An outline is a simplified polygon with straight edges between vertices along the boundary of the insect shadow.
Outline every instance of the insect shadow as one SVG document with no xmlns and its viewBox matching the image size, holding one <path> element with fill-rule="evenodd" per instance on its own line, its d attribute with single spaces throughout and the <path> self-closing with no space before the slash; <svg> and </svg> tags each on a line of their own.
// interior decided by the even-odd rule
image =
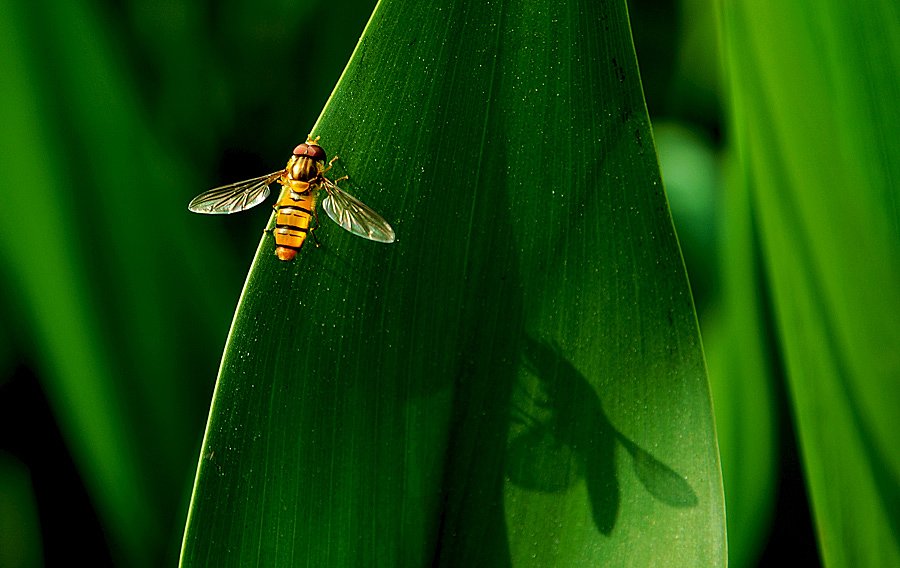
<svg viewBox="0 0 900 568">
<path fill-rule="evenodd" d="M 554 493 L 567 491 L 578 479 L 584 478 L 591 504 L 593 521 L 601 534 L 610 535 L 614 527 L 620 504 L 620 490 L 616 473 L 615 449 L 617 442 L 629 453 L 636 476 L 645 489 L 656 499 L 673 508 L 688 508 L 698 505 L 698 498 L 686 480 L 675 471 L 619 432 L 604 413 L 600 399 L 586 378 L 562 355 L 559 346 L 525 336 L 523 340 L 522 357 L 524 368 L 535 378 L 520 380 L 513 397 L 512 421 L 507 458 L 507 477 L 514 484 L 525 489 Z"/>
</svg>

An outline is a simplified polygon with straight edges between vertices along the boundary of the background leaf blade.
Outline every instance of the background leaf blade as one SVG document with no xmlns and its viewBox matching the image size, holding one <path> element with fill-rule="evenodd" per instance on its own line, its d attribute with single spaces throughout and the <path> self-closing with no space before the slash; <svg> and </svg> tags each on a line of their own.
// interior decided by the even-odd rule
<svg viewBox="0 0 900 568">
<path fill-rule="evenodd" d="M 898 531 L 898 457 L 888 423 L 898 400 L 894 356 L 899 336 L 892 321 L 900 304 L 896 286 L 900 272 L 895 191 L 898 167 L 895 137 L 896 113 L 882 104 L 898 95 L 896 38 L 900 28 L 895 5 L 876 2 L 854 7 L 829 2 L 813 6 L 735 5 L 725 8 L 725 30 L 733 39 L 729 57 L 734 105 L 734 120 L 749 172 L 754 178 L 754 205 L 760 220 L 760 234 L 786 366 L 823 559 L 827 566 L 894 565 L 900 562 Z"/>
</svg>

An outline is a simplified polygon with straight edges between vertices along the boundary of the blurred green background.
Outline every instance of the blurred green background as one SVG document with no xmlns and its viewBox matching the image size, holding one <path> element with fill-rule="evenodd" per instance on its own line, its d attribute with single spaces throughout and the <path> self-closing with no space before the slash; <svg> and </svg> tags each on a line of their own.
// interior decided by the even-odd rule
<svg viewBox="0 0 900 568">
<path fill-rule="evenodd" d="M 275 170 L 311 128 L 336 83 L 374 6 L 375 2 L 248 2 L 0 0 L 0 323 L 0 566 L 52 566 L 87 557 L 96 565 L 139 566 L 173 565 L 177 558 L 201 441 L 220 357 L 241 288 L 269 212 L 265 207 L 240 216 L 203 218 L 187 213 L 186 202 L 201 190 Z M 820 565 L 794 421 L 798 404 L 786 382 L 786 349 L 804 350 L 787 340 L 775 306 L 778 262 L 764 213 L 745 214 L 754 183 L 766 183 L 763 171 L 748 166 L 752 132 L 737 143 L 744 119 L 758 116 L 740 106 L 752 89 L 727 96 L 742 80 L 722 78 L 722 57 L 739 74 L 742 57 L 765 61 L 766 24 L 785 19 L 776 12 L 755 16 L 731 6 L 720 12 L 712 0 L 630 1 L 632 30 L 667 194 L 688 269 L 713 383 L 729 517 L 729 554 L 733 566 Z M 886 70 L 870 116 L 897 115 L 897 102 L 884 95 L 897 87 L 895 48 L 861 55 L 872 65 L 867 78 Z M 890 42 L 900 36 L 897 7 L 866 2 L 853 30 Z M 846 44 L 817 45 L 818 30 L 843 20 L 839 10 L 823 11 L 832 19 L 796 22 L 784 35 L 806 37 L 809 61 L 841 52 Z M 889 464 L 878 479 L 891 527 L 900 517 L 895 500 L 896 472 Z M 841 85 L 859 78 L 839 75 L 824 93 L 813 81 L 800 83 L 798 96 L 844 100 Z M 763 109 L 774 88 L 762 78 L 747 77 Z M 877 141 L 887 169 L 897 168 L 896 143 Z M 897 235 L 895 206 L 886 208 L 885 235 Z M 896 381 L 878 385 L 889 401 L 896 397 Z M 763 378 L 740 384 L 753 391 L 742 393 L 733 387 L 744 374 Z M 745 326 L 751 339 L 736 340 L 732 330 Z M 896 365 L 888 352 L 886 376 L 896 377 Z M 731 49 L 723 54 L 718 35 L 724 30 Z M 733 293 L 754 298 L 734 308 Z M 783 134 L 775 109 L 772 132 Z M 797 69 L 785 63 L 784 84 Z M 736 104 L 736 113 L 728 120 L 724 110 Z M 735 349 L 749 359 L 736 362 Z M 897 190 L 885 190 L 888 203 Z"/>
</svg>

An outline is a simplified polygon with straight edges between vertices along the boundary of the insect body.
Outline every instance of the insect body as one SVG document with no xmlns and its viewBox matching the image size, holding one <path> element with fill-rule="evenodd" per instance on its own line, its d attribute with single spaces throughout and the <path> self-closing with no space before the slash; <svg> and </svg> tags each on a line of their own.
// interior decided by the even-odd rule
<svg viewBox="0 0 900 568">
<path fill-rule="evenodd" d="M 305 241 L 307 234 L 311 234 L 319 226 L 316 210 L 316 193 L 323 187 L 328 195 L 322 204 L 329 217 L 343 228 L 356 235 L 379 242 L 390 243 L 395 240 L 395 233 L 388 223 L 372 209 L 341 189 L 324 175 L 332 166 L 336 156 L 325 167 L 326 153 L 317 143 L 318 137 L 297 146 L 285 169 L 263 176 L 213 189 L 199 195 L 190 202 L 189 209 L 194 212 L 212 214 L 228 214 L 246 210 L 264 201 L 269 194 L 269 186 L 276 181 L 283 187 L 275 207 L 276 221 L 273 231 L 277 247 L 276 252 L 280 260 L 291 260 Z M 310 217 L 315 217 L 316 227 L 310 227 Z"/>
<path fill-rule="evenodd" d="M 304 242 L 308 233 L 313 230 L 309 228 L 311 216 L 315 215 L 317 224 L 318 220 L 315 210 L 315 197 L 312 191 L 308 190 L 304 193 L 296 193 L 284 186 L 278 201 L 275 205 L 276 215 L 274 234 L 277 247 L 275 252 L 281 260 L 290 260 L 300 248 Z"/>
</svg>

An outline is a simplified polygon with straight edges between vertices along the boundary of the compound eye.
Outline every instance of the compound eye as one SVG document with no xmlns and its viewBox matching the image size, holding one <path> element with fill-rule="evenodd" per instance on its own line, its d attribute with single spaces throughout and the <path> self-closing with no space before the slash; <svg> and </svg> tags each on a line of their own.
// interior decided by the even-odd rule
<svg viewBox="0 0 900 568">
<path fill-rule="evenodd" d="M 299 145 L 294 149 L 293 154 L 299 156 L 305 156 L 317 161 L 326 161 L 326 155 L 323 149 L 319 145 L 303 143 Z"/>
</svg>

